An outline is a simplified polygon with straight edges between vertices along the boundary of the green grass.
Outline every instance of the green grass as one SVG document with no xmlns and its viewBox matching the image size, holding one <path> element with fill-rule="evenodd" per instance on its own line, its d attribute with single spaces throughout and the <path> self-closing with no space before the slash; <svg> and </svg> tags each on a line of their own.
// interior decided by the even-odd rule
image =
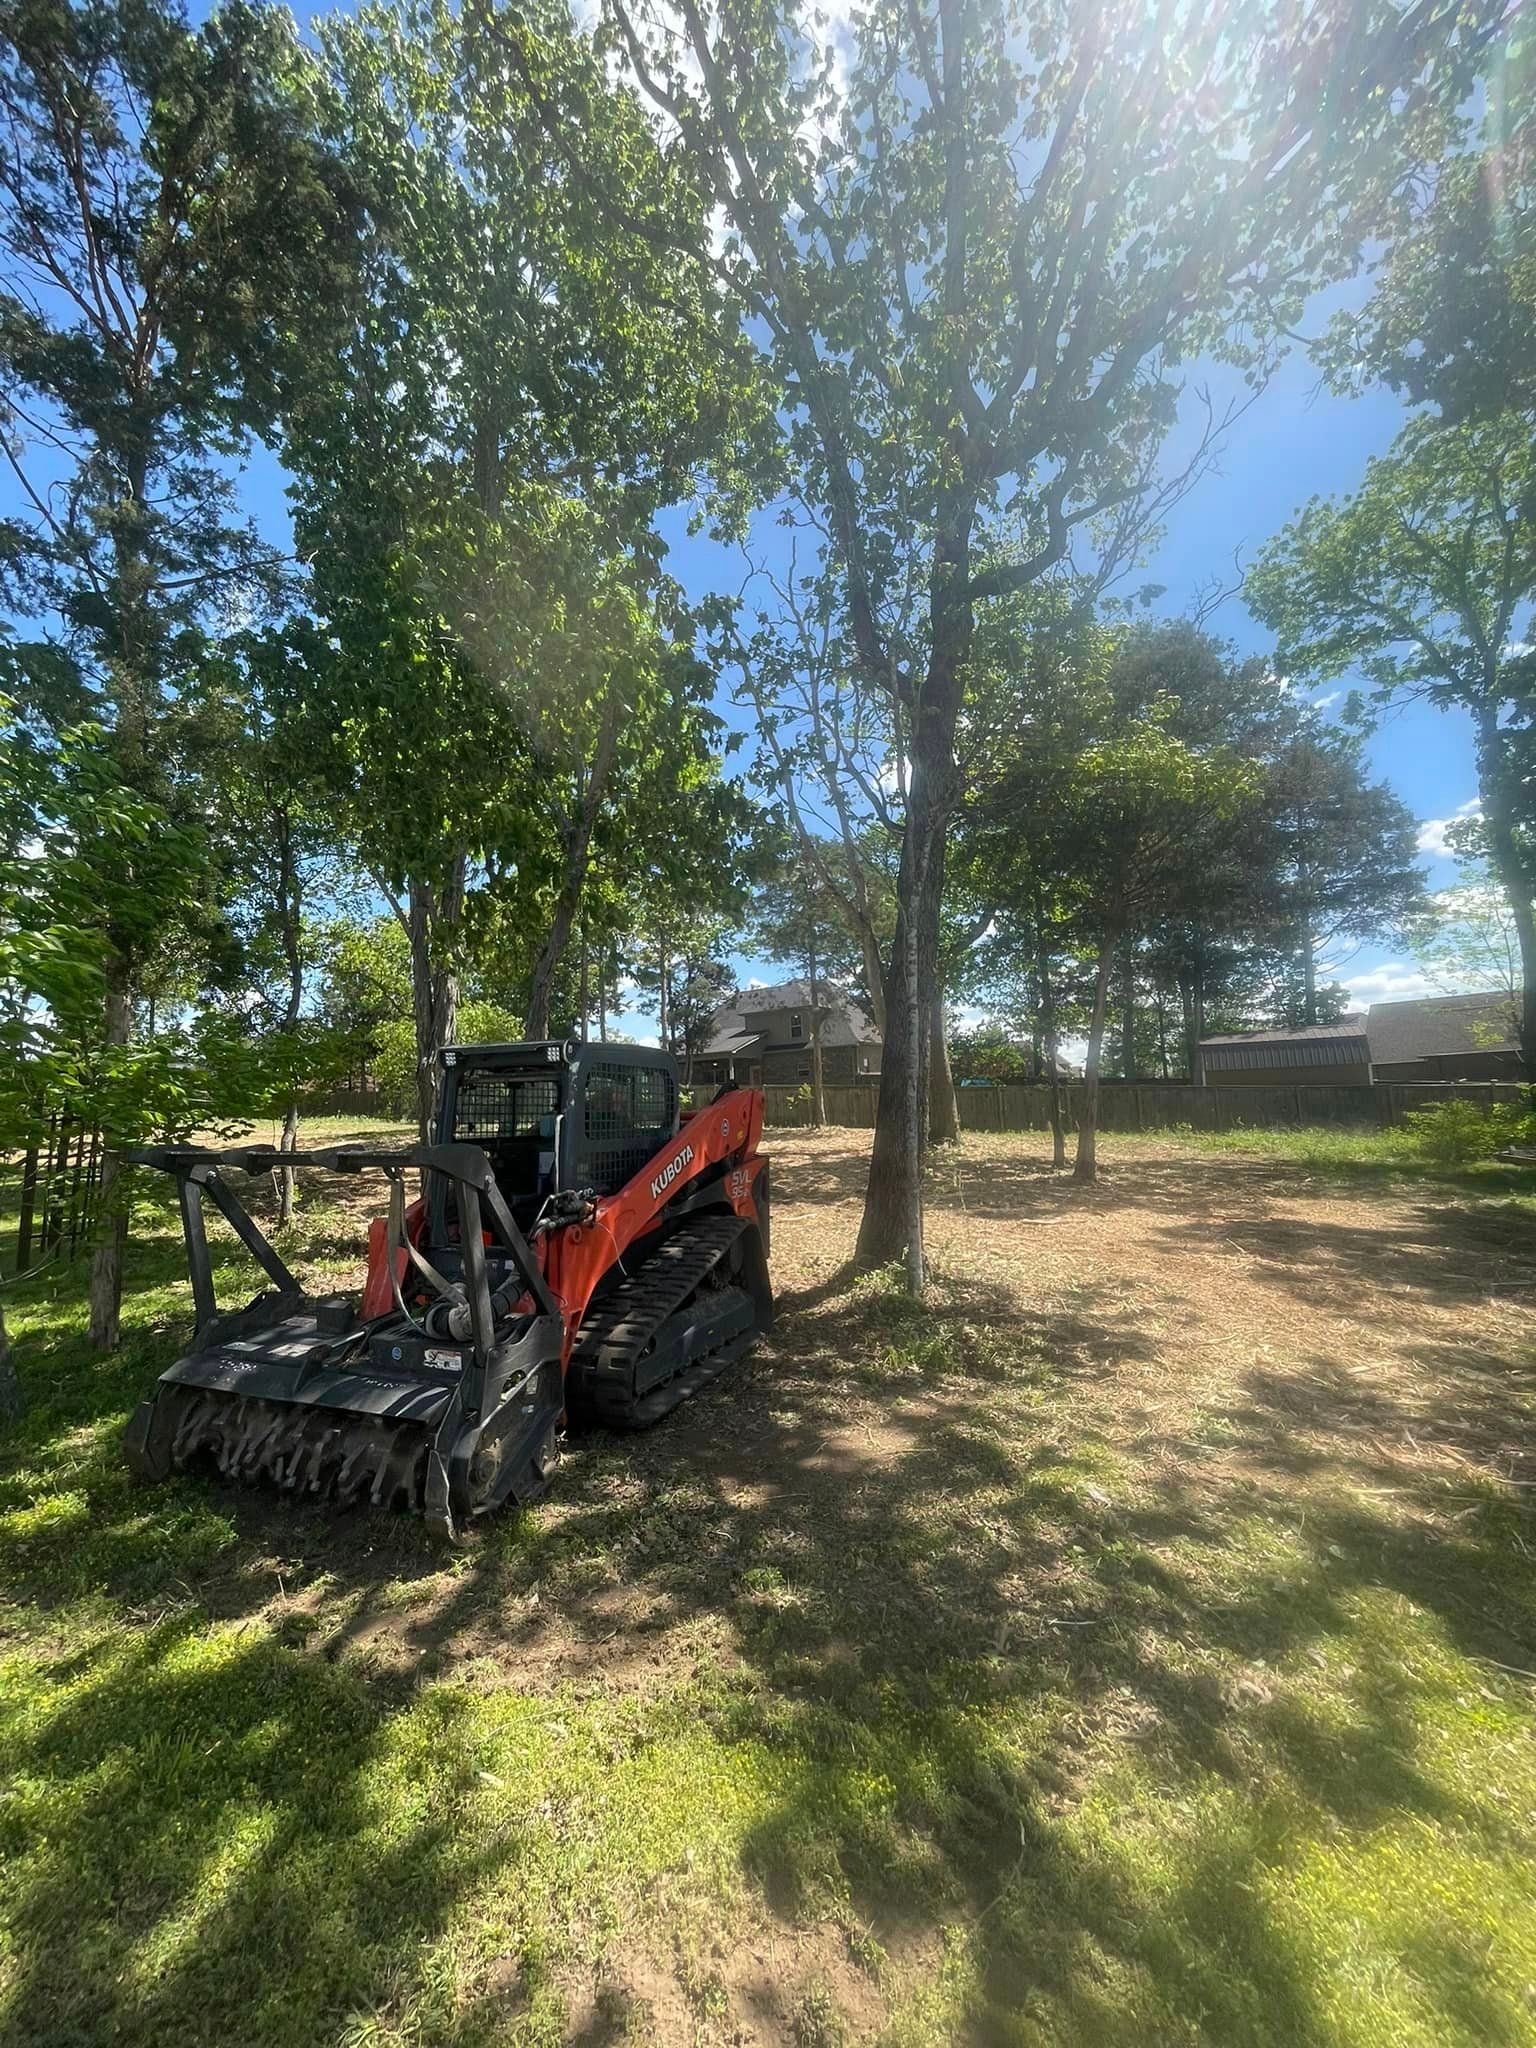
<svg viewBox="0 0 1536 2048">
<path fill-rule="evenodd" d="M 731 2042 L 734 1958 L 770 1930 L 785 1936 L 777 2040 L 818 2048 L 861 2038 L 859 1984 L 877 1995 L 884 2048 L 966 2041 L 1046 2048 L 1215 2043 L 1255 2048 L 1431 2048 L 1536 2040 L 1536 1767 L 1531 1684 L 1512 1645 L 1536 1643 L 1532 1524 L 1510 1488 L 1466 1478 L 1454 1498 L 1398 1501 L 1345 1465 L 1305 1483 L 1173 1489 L 1074 1376 L 1060 1332 L 983 1313 L 963 1272 L 916 1309 L 880 1277 L 831 1289 L 782 1325 L 775 1369 L 692 1431 L 584 1452 L 556 1506 L 499 1523 L 473 1550 L 445 1558 L 413 1524 L 331 1526 L 307 1510 L 285 1517 L 191 1481 L 139 1492 L 119 1466 L 120 1426 L 186 1325 L 173 1218 L 151 1189 L 139 1201 L 123 1353 L 102 1361 L 83 1345 L 82 1268 L 52 1270 L 10 1296 L 31 1408 L 0 1456 L 0 2038 L 19 2043 L 469 2048 L 568 2041 L 585 1983 L 602 1985 L 580 2041 Z M 850 1416 L 927 1417 L 910 1456 L 849 1486 L 734 1505 L 714 1482 L 738 1432 L 784 1410 L 815 1446 Z M 621 1580 L 665 1603 L 667 1657 L 643 1685 L 593 1659 L 575 1677 L 540 1687 L 501 1638 L 536 1599 L 571 1616 Z M 602 1974 L 639 1948 L 679 1987 L 685 2017 Z M 364 1614 L 426 1645 L 409 1664 L 354 1627 Z M 338 1218 L 303 1206 L 298 1237 L 331 1257 Z"/>
<path fill-rule="evenodd" d="M 1344 1178 L 1397 1178 L 1448 1183 L 1486 1194 L 1536 1195 L 1536 1167 L 1489 1159 L 1447 1168 L 1427 1159 L 1408 1130 L 1318 1126 L 1277 1129 L 1242 1129 L 1219 1133 L 1178 1126 L 1156 1134 L 1149 1143 L 1170 1143 L 1206 1154 L 1246 1157 Z M 1114 1136 L 1100 1141 L 1112 1151 L 1121 1146 L 1135 1147 L 1136 1141 Z"/>
</svg>

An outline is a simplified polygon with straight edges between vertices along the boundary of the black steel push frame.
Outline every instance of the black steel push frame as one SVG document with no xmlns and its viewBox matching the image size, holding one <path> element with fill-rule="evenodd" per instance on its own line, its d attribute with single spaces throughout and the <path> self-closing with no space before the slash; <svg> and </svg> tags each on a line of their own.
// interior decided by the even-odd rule
<svg viewBox="0 0 1536 2048">
<path fill-rule="evenodd" d="M 482 1203 L 539 1314 L 559 1315 L 535 1255 L 501 1192 L 486 1152 L 474 1145 L 447 1142 L 384 1152 L 344 1146 L 289 1152 L 268 1144 L 219 1150 L 191 1147 L 138 1148 L 127 1155 L 132 1161 L 175 1177 L 194 1302 L 196 1337 L 219 1315 L 203 1205 L 208 1198 L 282 1294 L 303 1297 L 305 1289 L 219 1171 L 224 1166 L 255 1176 L 283 1168 L 315 1168 L 343 1175 L 377 1170 L 396 1180 L 412 1169 L 439 1174 L 455 1185 L 464 1285 L 475 1364 L 482 1376 L 489 1369 L 494 1342 L 494 1317 L 484 1239 Z"/>
</svg>

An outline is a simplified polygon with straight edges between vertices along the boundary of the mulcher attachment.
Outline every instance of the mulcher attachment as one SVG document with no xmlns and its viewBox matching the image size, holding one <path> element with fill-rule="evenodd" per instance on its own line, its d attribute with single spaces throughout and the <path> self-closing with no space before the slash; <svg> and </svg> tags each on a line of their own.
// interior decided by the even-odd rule
<svg viewBox="0 0 1536 2048">
<path fill-rule="evenodd" d="M 656 1049 L 540 1043 L 445 1049 L 438 1143 L 397 1152 L 157 1149 L 131 1155 L 176 1179 L 195 1307 L 194 1346 L 166 1370 L 127 1428 L 126 1455 L 146 1479 L 198 1468 L 300 1497 L 418 1512 L 449 1538 L 498 1504 L 533 1500 L 550 1480 L 566 1408 L 609 1426 L 635 1430 L 659 1420 L 741 1354 L 770 1323 L 768 1161 L 758 1155 L 763 1099 L 753 1090 L 726 1090 L 679 1126 L 676 1064 Z M 292 1167 L 383 1172 L 390 1184 L 388 1211 L 371 1229 L 368 1281 L 359 1300 L 309 1297 L 224 1177 L 230 1167 L 252 1176 Z M 231 1314 L 218 1311 L 203 1208 L 210 1201 L 267 1276 L 270 1290 Z M 422 1172 L 423 1200 L 407 1212 L 406 1172 Z"/>
<path fill-rule="evenodd" d="M 349 1172 L 380 1165 L 394 1177 L 413 1166 L 444 1175 L 453 1185 L 465 1246 L 461 1273 L 449 1279 L 412 1252 L 415 1262 L 443 1291 L 441 1300 L 414 1316 L 395 1280 L 396 1310 L 364 1321 L 345 1298 L 309 1299 L 218 1172 L 226 1163 L 256 1171 L 276 1160 L 267 1147 L 220 1155 L 181 1149 L 135 1155 L 177 1177 L 197 1313 L 194 1348 L 165 1372 L 128 1427 L 125 1449 L 131 1465 L 149 1480 L 204 1466 L 233 1481 L 261 1482 L 288 1493 L 351 1504 L 416 1510 L 447 1536 L 505 1500 L 527 1501 L 543 1490 L 556 1462 L 556 1435 L 564 1404 L 561 1366 L 564 1326 L 531 1250 L 503 1204 L 484 1154 L 472 1147 L 447 1145 L 400 1154 L 324 1153 L 287 1155 L 283 1163 Z M 278 1286 L 232 1315 L 217 1313 L 201 1204 L 211 1199 Z M 501 1238 L 494 1294 L 481 1223 L 482 1194 Z M 406 1263 L 406 1246 L 390 1242 L 391 1271 Z"/>
<path fill-rule="evenodd" d="M 268 1483 L 287 1493 L 327 1498 L 341 1505 L 422 1510 L 432 1437 L 429 1429 L 331 1410 L 305 1410 L 280 1401 L 253 1400 L 189 1387 L 166 1387 L 151 1408 L 158 1408 L 169 1437 L 169 1465 L 184 1470 L 204 1462 L 226 1480 Z"/>
</svg>

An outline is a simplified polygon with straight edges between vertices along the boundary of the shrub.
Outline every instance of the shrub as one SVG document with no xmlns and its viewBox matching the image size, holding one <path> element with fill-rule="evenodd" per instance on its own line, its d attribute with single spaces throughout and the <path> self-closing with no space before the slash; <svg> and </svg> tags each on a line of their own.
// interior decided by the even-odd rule
<svg viewBox="0 0 1536 2048">
<path fill-rule="evenodd" d="M 1491 1158 L 1509 1144 L 1536 1145 L 1536 1116 L 1510 1105 L 1495 1105 L 1485 1110 L 1473 1102 L 1451 1100 L 1405 1114 L 1403 1121 L 1414 1151 L 1434 1165 L 1448 1168 L 1468 1165 Z"/>
</svg>

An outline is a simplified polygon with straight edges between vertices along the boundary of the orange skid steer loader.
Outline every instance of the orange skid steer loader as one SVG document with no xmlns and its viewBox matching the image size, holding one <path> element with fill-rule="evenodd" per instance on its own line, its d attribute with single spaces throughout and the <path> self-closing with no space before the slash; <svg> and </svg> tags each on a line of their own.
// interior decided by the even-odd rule
<svg viewBox="0 0 1536 2048">
<path fill-rule="evenodd" d="M 417 1510 L 447 1538 L 506 1501 L 529 1502 L 549 1483 L 567 1416 L 628 1430 L 656 1422 L 748 1348 L 771 1321 L 768 1160 L 759 1153 L 764 1098 L 755 1090 L 726 1091 L 679 1126 L 677 1064 L 658 1050 L 564 1041 L 447 1048 L 435 1143 L 394 1152 L 346 1146 L 286 1155 L 272 1147 L 143 1149 L 133 1158 L 176 1178 L 195 1307 L 194 1347 L 167 1369 L 128 1425 L 127 1457 L 146 1479 L 207 1465 L 229 1479 L 264 1481 L 293 1493 Z M 389 1212 L 371 1225 L 367 1279 L 359 1298 L 308 1295 L 223 1176 L 227 1167 L 255 1175 L 285 1164 L 388 1177 Z M 211 1201 L 274 1284 L 240 1310 L 218 1310 L 203 1203 Z M 424 1194 L 408 1203 L 405 1176 L 420 1170 Z"/>
</svg>

